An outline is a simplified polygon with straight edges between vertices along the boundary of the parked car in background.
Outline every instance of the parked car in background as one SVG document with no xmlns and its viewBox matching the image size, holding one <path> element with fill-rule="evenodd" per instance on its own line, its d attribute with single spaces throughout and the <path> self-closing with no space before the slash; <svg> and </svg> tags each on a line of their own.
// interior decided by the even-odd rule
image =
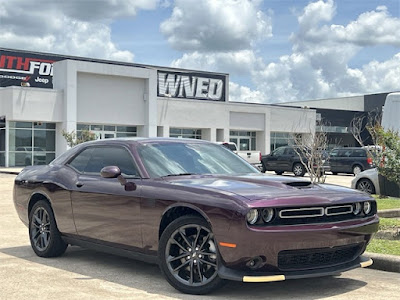
<svg viewBox="0 0 400 300">
<path fill-rule="evenodd" d="M 361 172 L 365 170 L 373 168 L 374 166 L 372 157 L 368 155 L 368 151 L 364 148 L 358 147 L 346 147 L 344 148 L 336 148 L 331 151 L 329 155 L 329 162 L 331 171 L 335 176 L 339 173 L 347 173 L 356 175 Z"/>
<path fill-rule="evenodd" d="M 286 172 L 293 172 L 295 176 L 302 176 L 306 173 L 306 169 L 302 163 L 299 156 L 296 152 L 292 146 L 282 146 L 284 147 L 279 147 L 272 152 L 271 154 L 262 156 L 261 163 L 262 163 L 261 172 L 270 171 L 275 171 L 276 174 L 280 175 Z M 329 165 L 324 162 L 322 166 L 319 167 L 322 172 L 329 171 Z M 303 160 L 306 164 L 307 159 L 303 156 Z"/>
<path fill-rule="evenodd" d="M 18 166 L 25 166 L 32 165 L 32 148 L 31 146 L 28 146 L 24 147 L 18 147 L 16 148 L 15 159 L 15 165 Z M 46 154 L 44 150 L 42 148 L 38 147 L 33 147 L 33 159 L 34 165 L 42 165 L 46 164 Z"/>
<path fill-rule="evenodd" d="M 261 167 L 261 158 L 262 156 L 260 151 L 258 151 L 238 150 L 236 143 L 230 142 L 218 142 L 218 144 L 220 144 L 225 147 L 237 154 L 244 159 L 249 163 L 257 167 Z"/>
<path fill-rule="evenodd" d="M 33 251 L 40 257 L 53 257 L 62 255 L 70 244 L 131 257 L 158 264 L 167 281 L 178 290 L 192 294 L 205 294 L 219 287 L 224 279 L 245 282 L 266 282 L 332 275 L 356 268 L 369 266 L 373 261 L 362 255 L 378 227 L 377 204 L 371 196 L 351 189 L 327 184 L 320 185 L 292 177 L 272 176 L 263 174 L 232 152 L 216 144 L 202 140 L 167 138 L 134 138 L 91 141 L 80 144 L 61 155 L 49 165 L 25 167 L 15 180 L 14 191 L 14 204 L 19 217 L 29 230 L 29 237 Z"/>
<path fill-rule="evenodd" d="M 372 168 L 359 173 L 356 176 L 352 181 L 351 184 L 351 188 L 359 190 L 366 192 L 370 194 L 380 194 L 380 186 L 379 181 L 378 172 L 377 168 Z"/>
</svg>

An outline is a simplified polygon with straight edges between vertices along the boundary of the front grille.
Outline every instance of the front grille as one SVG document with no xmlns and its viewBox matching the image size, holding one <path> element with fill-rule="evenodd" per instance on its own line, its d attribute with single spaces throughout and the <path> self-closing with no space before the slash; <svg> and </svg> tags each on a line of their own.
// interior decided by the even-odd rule
<svg viewBox="0 0 400 300">
<path fill-rule="evenodd" d="M 327 267 L 341 264 L 349 262 L 358 257 L 363 249 L 363 244 L 353 244 L 344 246 L 329 248 L 308 249 L 300 250 L 287 250 L 279 252 L 278 257 L 278 265 L 279 269 L 288 271 Z"/>
</svg>

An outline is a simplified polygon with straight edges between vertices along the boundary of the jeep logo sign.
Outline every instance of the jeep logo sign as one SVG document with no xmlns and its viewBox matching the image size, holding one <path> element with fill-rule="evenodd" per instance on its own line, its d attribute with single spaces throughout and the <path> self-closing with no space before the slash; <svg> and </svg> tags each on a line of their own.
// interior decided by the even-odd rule
<svg viewBox="0 0 400 300">
<path fill-rule="evenodd" d="M 219 101 L 225 101 L 225 92 L 226 76 L 214 74 L 196 73 L 188 73 L 172 72 L 158 71 L 158 88 L 157 93 L 158 97 L 165 97 L 191 99 L 206 100 Z"/>
</svg>

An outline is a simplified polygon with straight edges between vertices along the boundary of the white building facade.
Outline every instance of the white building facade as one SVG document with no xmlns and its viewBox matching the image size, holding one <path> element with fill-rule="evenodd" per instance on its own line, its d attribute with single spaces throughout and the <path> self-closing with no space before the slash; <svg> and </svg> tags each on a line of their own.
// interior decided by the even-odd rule
<svg viewBox="0 0 400 300">
<path fill-rule="evenodd" d="M 232 141 L 237 143 L 240 150 L 259 150 L 265 155 L 278 146 L 287 144 L 292 133 L 309 134 L 315 133 L 316 111 L 311 109 L 229 102 L 229 78 L 227 74 L 101 61 L 90 61 L 89 59 L 65 58 L 52 62 L 50 67 L 42 67 L 43 59 L 37 63 L 32 59 L 27 62 L 27 56 L 20 59 L 11 59 L 7 51 L 2 51 L 0 58 L 0 127 L 0 166 L 12 167 L 47 163 L 68 149 L 67 143 L 61 132 L 75 132 L 79 135 L 84 130 L 88 130 L 96 134 L 96 138 L 141 137 L 174 137 L 195 138 L 213 141 Z M 17 71 L 33 72 L 20 75 Z M 51 89 L 42 85 L 52 83 Z M 43 86 L 37 88 L 35 82 Z M 41 69 L 43 74 L 38 73 Z"/>
</svg>

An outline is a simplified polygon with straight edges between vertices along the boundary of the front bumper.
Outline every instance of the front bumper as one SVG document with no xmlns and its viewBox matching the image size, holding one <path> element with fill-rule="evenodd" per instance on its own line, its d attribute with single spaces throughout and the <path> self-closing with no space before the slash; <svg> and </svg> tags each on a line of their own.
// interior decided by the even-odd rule
<svg viewBox="0 0 400 300">
<path fill-rule="evenodd" d="M 327 276 L 340 274 L 342 272 L 351 270 L 356 268 L 363 267 L 361 268 L 367 267 L 373 264 L 372 259 L 362 256 L 360 256 L 354 261 L 338 266 L 319 269 L 308 270 L 302 271 L 296 271 L 276 273 L 269 272 L 259 273 L 255 274 L 250 272 L 234 270 L 223 266 L 219 266 L 218 274 L 221 278 L 229 280 L 247 282 L 268 282 L 281 281 L 293 279 L 307 278 Z"/>
<path fill-rule="evenodd" d="M 275 226 L 267 228 L 250 228 L 236 223 L 231 226 L 229 235 L 223 236 L 215 236 L 219 247 L 221 277 L 225 278 L 232 277 L 232 280 L 239 280 L 243 282 L 243 278 L 270 276 L 274 276 L 264 280 L 269 281 L 282 280 L 294 278 L 321 276 L 339 273 L 351 269 L 366 265 L 368 260 L 360 258 L 372 236 L 378 230 L 379 218 L 375 215 L 366 219 L 324 224 L 317 224 L 282 226 Z M 250 264 L 256 261 L 255 266 Z"/>
</svg>

